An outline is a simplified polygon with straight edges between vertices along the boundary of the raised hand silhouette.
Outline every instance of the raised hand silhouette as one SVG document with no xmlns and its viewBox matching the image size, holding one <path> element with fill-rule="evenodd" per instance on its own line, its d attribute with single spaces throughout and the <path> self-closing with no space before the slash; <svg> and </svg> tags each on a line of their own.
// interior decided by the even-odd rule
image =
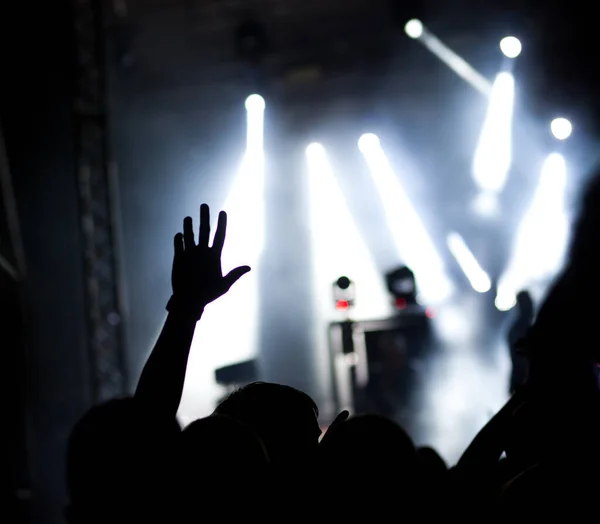
<svg viewBox="0 0 600 524">
<path fill-rule="evenodd" d="M 171 278 L 173 293 L 167 305 L 168 315 L 160 335 L 144 367 L 136 389 L 135 397 L 151 407 L 155 414 L 161 414 L 168 418 L 175 417 L 182 396 L 188 359 L 196 324 L 200 318 L 206 305 L 225 294 L 238 279 L 251 269 L 247 266 L 239 266 L 223 276 L 221 264 L 221 255 L 226 235 L 227 217 L 225 212 L 220 212 L 217 228 L 212 246 L 209 246 L 210 228 L 210 215 L 209 208 L 205 203 L 200 208 L 200 224 L 198 244 L 194 241 L 193 223 L 190 217 L 185 218 L 183 224 L 184 233 L 175 235 L 174 242 L 174 258 Z"/>
<path fill-rule="evenodd" d="M 224 276 L 222 272 L 221 257 L 226 234 L 227 222 L 227 215 L 223 210 L 219 213 L 217 229 L 214 238 L 213 245 L 209 247 L 210 227 L 210 211 L 208 205 L 202 204 L 200 208 L 200 223 L 198 243 L 195 243 L 192 217 L 185 217 L 183 224 L 183 234 L 179 233 L 174 237 L 174 257 L 172 275 L 173 295 L 167 308 L 170 312 L 174 308 L 183 308 L 193 313 L 199 318 L 205 306 L 226 293 L 232 285 L 251 269 L 249 266 L 241 266 L 232 270 Z"/>
</svg>

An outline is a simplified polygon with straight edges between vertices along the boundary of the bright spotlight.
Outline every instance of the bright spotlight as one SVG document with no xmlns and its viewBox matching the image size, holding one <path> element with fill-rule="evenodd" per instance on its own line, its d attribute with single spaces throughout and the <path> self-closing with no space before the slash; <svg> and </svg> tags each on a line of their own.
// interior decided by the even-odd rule
<svg viewBox="0 0 600 524">
<path fill-rule="evenodd" d="M 560 117 L 552 120 L 550 127 L 553 135 L 556 139 L 561 140 L 565 140 L 571 135 L 572 131 L 572 124 L 568 119 Z"/>
<path fill-rule="evenodd" d="M 380 141 L 376 134 L 370 133 L 366 133 L 368 134 L 364 134 L 359 138 L 358 143 L 359 150 L 364 153 L 366 152 L 380 147 Z"/>
<path fill-rule="evenodd" d="M 417 39 L 421 37 L 423 33 L 423 25 L 421 21 L 417 19 L 411 19 L 406 23 L 405 28 L 406 33 L 410 38 Z"/>
<path fill-rule="evenodd" d="M 253 94 L 248 96 L 245 102 L 245 107 L 247 111 L 264 111 L 265 107 L 265 101 L 263 97 L 257 94 Z"/>
<path fill-rule="evenodd" d="M 517 37 L 509 36 L 502 39 L 500 43 L 500 47 L 503 54 L 509 58 L 516 58 L 520 54 L 522 50 L 522 46 L 520 41 Z"/>
<path fill-rule="evenodd" d="M 321 144 L 317 143 L 312 143 L 307 146 L 306 151 L 307 156 L 312 157 L 325 154 L 325 150 L 323 146 Z"/>
<path fill-rule="evenodd" d="M 495 300 L 495 304 L 496 308 L 500 311 L 508 311 L 517 305 L 516 294 L 508 289 L 503 289 L 502 287 L 498 287 L 497 294 Z"/>
</svg>

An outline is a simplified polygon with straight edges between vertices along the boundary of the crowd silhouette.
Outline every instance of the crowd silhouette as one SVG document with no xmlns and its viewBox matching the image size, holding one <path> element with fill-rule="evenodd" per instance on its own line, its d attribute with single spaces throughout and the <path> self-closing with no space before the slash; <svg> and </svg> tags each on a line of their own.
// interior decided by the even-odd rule
<svg viewBox="0 0 600 524">
<path fill-rule="evenodd" d="M 223 276 L 220 257 L 225 239 L 227 216 L 221 211 L 211 246 L 209 206 L 201 205 L 199 236 L 196 244 L 191 217 L 184 220 L 182 234 L 175 235 L 172 277 L 173 294 L 167 306 L 168 317 L 131 398 L 115 399 L 90 409 L 77 423 L 68 442 L 67 486 L 70 498 L 65 513 L 70 524 L 158 521 L 185 522 L 248 519 L 416 519 L 451 518 L 507 521 L 550 517 L 575 520 L 592 518 L 599 493 L 600 399 L 598 372 L 600 345 L 595 339 L 596 305 L 600 290 L 598 235 L 600 231 L 600 177 L 595 177 L 587 188 L 566 265 L 534 317 L 534 305 L 526 293 L 519 295 L 518 318 L 508 337 L 514 364 L 510 399 L 474 438 L 457 463 L 450 468 L 431 447 L 417 448 L 408 433 L 393 421 L 378 415 L 340 413 L 324 435 L 320 434 L 318 405 L 306 394 L 286 385 L 257 382 L 241 388 L 222 401 L 211 415 L 181 428 L 176 420 L 194 329 L 206 306 L 227 292 L 250 268 L 242 265 Z"/>
</svg>

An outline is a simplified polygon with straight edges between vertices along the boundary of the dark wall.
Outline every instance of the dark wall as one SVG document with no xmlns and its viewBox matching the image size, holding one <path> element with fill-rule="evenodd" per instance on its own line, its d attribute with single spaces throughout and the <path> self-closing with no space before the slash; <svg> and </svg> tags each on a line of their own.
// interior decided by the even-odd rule
<svg viewBox="0 0 600 524">
<path fill-rule="evenodd" d="M 71 117 L 72 72 L 71 67 L 71 22 L 68 4 L 54 2 L 27 6 L 17 2 L 2 6 L 1 20 L 7 25 L 1 33 L 21 36 L 9 46 L 4 46 L 2 106 L 2 126 L 5 134 L 20 218 L 28 269 L 25 293 L 27 337 L 30 346 L 29 381 L 31 386 L 29 407 L 32 432 L 30 455 L 33 497 L 33 521 L 38 522 L 62 522 L 62 508 L 66 500 L 64 477 L 64 453 L 67 436 L 76 419 L 88 406 L 89 394 L 85 348 L 83 279 L 73 155 L 73 129 Z"/>
</svg>

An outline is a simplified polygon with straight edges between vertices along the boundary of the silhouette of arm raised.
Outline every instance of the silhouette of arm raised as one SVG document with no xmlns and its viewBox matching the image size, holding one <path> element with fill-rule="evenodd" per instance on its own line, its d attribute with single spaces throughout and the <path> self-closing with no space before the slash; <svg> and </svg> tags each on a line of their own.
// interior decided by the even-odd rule
<svg viewBox="0 0 600 524">
<path fill-rule="evenodd" d="M 184 234 L 176 233 L 174 240 L 174 256 L 172 274 L 172 282 L 173 294 L 167 306 L 168 315 L 158 339 L 145 365 L 138 383 L 135 396 L 150 406 L 155 413 L 160 412 L 163 416 L 175 417 L 182 395 L 188 359 L 196 323 L 200 318 L 206 305 L 225 294 L 237 280 L 251 269 L 247 266 L 239 266 L 223 276 L 221 265 L 221 255 L 225 239 L 227 223 L 227 216 L 225 212 L 220 212 L 213 245 L 209 247 L 210 227 L 210 215 L 209 208 L 205 203 L 200 208 L 200 223 L 198 245 L 194 241 L 193 223 L 190 217 L 185 218 L 183 224 Z"/>
<path fill-rule="evenodd" d="M 497 463 L 501 455 L 505 450 L 509 420 L 516 409 L 524 400 L 524 388 L 516 392 L 486 425 L 482 428 L 462 455 L 456 467 L 463 472 L 474 473 L 487 470 L 496 463 Z"/>
</svg>

